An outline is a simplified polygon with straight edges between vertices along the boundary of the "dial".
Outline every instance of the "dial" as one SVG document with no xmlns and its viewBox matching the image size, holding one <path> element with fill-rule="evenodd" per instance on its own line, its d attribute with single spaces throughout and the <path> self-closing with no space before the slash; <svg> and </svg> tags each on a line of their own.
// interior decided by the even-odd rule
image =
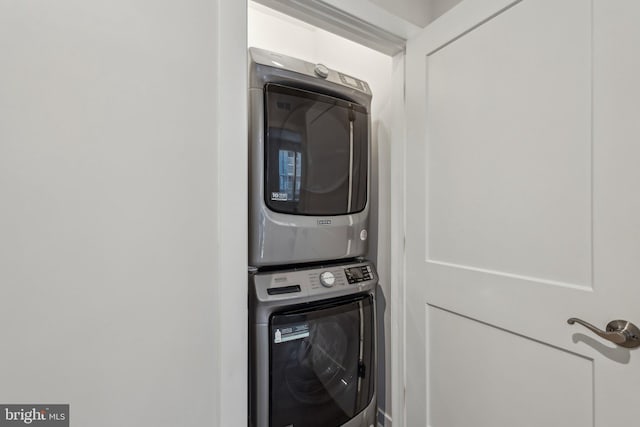
<svg viewBox="0 0 640 427">
<path fill-rule="evenodd" d="M 335 278 L 334 274 L 328 271 L 327 271 L 320 274 L 320 281 L 323 286 L 327 287 L 331 287 L 333 286 L 335 282 Z"/>
</svg>

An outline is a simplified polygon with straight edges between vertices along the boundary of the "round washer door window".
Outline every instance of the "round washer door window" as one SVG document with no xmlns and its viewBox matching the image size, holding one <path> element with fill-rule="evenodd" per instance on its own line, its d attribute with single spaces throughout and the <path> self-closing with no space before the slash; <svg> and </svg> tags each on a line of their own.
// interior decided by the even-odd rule
<svg viewBox="0 0 640 427">
<path fill-rule="evenodd" d="M 270 378 L 271 401 L 270 416 L 272 426 L 302 425 L 312 427 L 326 427 L 342 425 L 365 408 L 370 401 L 373 393 L 373 318 L 372 297 L 364 296 L 357 299 L 328 306 L 320 306 L 304 312 L 297 311 L 273 315 L 271 321 L 271 349 Z"/>
</svg>

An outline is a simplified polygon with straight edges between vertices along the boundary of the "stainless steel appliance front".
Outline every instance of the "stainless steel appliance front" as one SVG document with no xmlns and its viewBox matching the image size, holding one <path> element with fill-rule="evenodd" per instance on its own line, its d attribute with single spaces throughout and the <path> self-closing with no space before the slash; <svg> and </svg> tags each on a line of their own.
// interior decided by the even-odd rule
<svg viewBox="0 0 640 427">
<path fill-rule="evenodd" d="M 370 142 L 370 114 L 371 92 L 366 82 L 314 64 L 259 49 L 250 48 L 250 160 L 249 265 L 257 267 L 284 265 L 351 258 L 365 255 L 368 245 Z"/>
<path fill-rule="evenodd" d="M 376 393 L 375 290 L 378 279 L 373 263 L 363 261 L 356 263 L 347 263 L 279 271 L 260 272 L 250 275 L 250 423 L 251 427 L 283 427 L 294 426 L 317 427 L 369 427 L 375 424 L 376 410 Z"/>
</svg>

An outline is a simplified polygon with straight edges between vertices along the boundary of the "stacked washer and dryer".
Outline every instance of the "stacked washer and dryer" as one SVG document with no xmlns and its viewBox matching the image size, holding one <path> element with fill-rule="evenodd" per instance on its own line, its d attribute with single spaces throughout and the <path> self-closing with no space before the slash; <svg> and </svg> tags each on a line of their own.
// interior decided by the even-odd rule
<svg viewBox="0 0 640 427">
<path fill-rule="evenodd" d="M 376 414 L 376 344 L 375 291 L 378 279 L 374 264 L 364 258 L 368 249 L 368 231 L 370 176 L 370 116 L 371 92 L 366 82 L 326 67 L 252 47 L 249 51 L 250 100 L 249 303 L 249 427 L 373 427 Z"/>
</svg>

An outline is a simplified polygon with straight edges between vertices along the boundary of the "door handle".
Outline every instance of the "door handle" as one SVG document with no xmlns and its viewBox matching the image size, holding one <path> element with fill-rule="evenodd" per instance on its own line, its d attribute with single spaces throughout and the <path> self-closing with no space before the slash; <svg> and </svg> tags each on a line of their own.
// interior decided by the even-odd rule
<svg viewBox="0 0 640 427">
<path fill-rule="evenodd" d="M 593 332 L 597 335 L 614 343 L 623 347 L 630 348 L 635 348 L 640 346 L 640 329 L 630 322 L 623 320 L 614 320 L 608 323 L 606 327 L 606 331 L 603 331 L 594 326 L 589 323 L 577 318 L 568 318 L 567 323 L 571 325 L 577 323 L 585 327 Z"/>
</svg>

